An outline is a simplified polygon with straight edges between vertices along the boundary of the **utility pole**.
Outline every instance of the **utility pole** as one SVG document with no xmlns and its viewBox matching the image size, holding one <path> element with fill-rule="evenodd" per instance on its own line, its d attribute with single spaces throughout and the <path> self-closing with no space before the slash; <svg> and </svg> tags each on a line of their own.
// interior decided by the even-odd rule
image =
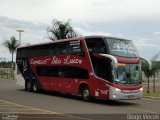
<svg viewBox="0 0 160 120">
<path fill-rule="evenodd" d="M 19 42 L 21 46 L 21 33 L 25 31 L 21 29 L 18 29 L 15 31 L 19 32 Z"/>
</svg>

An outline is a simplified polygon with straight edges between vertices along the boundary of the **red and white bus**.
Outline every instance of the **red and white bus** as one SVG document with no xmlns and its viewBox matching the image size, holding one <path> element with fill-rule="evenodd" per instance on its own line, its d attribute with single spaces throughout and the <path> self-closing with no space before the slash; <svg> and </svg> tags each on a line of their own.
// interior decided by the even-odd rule
<svg viewBox="0 0 160 120">
<path fill-rule="evenodd" d="M 142 97 L 142 89 L 143 91 L 141 76 L 141 68 L 140 64 L 141 60 L 138 54 L 137 50 L 135 46 L 131 40 L 122 39 L 118 38 L 101 36 L 87 36 L 85 37 L 73 38 L 69 39 L 52 41 L 52 42 L 34 45 L 25 46 L 17 48 L 17 54 L 16 61 L 19 71 L 17 74 L 17 80 L 19 84 L 24 84 L 25 90 L 29 91 L 38 92 L 41 90 L 52 91 L 56 91 L 68 94 L 81 95 L 84 100 L 89 100 L 91 97 L 99 99 L 110 99 L 114 100 L 125 99 L 137 99 Z"/>
</svg>

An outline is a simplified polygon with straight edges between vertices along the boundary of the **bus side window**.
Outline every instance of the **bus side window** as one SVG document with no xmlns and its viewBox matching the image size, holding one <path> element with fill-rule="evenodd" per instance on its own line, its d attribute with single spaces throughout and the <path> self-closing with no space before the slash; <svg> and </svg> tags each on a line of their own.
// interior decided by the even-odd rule
<svg viewBox="0 0 160 120">
<path fill-rule="evenodd" d="M 104 39 L 98 38 L 87 38 L 89 39 L 85 39 L 88 49 L 89 52 L 92 53 L 106 53 L 107 51 L 106 46 L 103 40 Z"/>
<path fill-rule="evenodd" d="M 70 41 L 68 45 L 68 54 L 73 55 L 79 55 L 84 56 L 84 52 L 81 41 L 80 40 L 76 40 L 74 41 Z"/>
<path fill-rule="evenodd" d="M 88 71 L 85 69 L 77 67 L 71 66 L 62 66 L 64 67 L 60 66 L 38 66 L 36 67 L 37 75 L 40 76 L 53 77 L 68 78 L 73 78 L 84 79 L 88 79 L 89 77 Z"/>
<path fill-rule="evenodd" d="M 101 78 L 105 79 L 111 82 L 112 81 L 112 77 L 111 74 L 112 76 L 111 69 L 112 69 L 111 65 L 111 61 L 107 61 L 102 59 L 92 58 L 94 71 L 97 76 Z"/>
<path fill-rule="evenodd" d="M 26 58 L 28 55 L 27 50 L 23 49 L 25 50 L 21 50 L 21 56 L 19 57 Z"/>
<path fill-rule="evenodd" d="M 58 77 L 59 75 L 59 67 L 55 66 L 54 67 L 50 66 L 37 66 L 36 69 L 37 75 L 40 76 L 53 77 Z"/>
<path fill-rule="evenodd" d="M 56 45 L 52 44 L 51 43 L 50 50 L 50 54 L 51 56 L 56 55 Z"/>
<path fill-rule="evenodd" d="M 67 69 L 67 74 L 66 72 L 67 76 L 65 77 L 69 78 L 73 78 L 84 79 L 88 79 L 89 77 L 88 71 L 85 69 L 77 67 L 68 66 Z"/>
<path fill-rule="evenodd" d="M 56 44 L 55 47 L 55 55 L 66 55 L 67 53 L 67 44 L 65 43 L 58 43 L 60 44 Z"/>
<path fill-rule="evenodd" d="M 41 46 L 29 48 L 28 50 L 29 56 L 49 56 L 51 53 L 51 47 L 48 45 L 44 45 L 46 46 Z"/>
</svg>

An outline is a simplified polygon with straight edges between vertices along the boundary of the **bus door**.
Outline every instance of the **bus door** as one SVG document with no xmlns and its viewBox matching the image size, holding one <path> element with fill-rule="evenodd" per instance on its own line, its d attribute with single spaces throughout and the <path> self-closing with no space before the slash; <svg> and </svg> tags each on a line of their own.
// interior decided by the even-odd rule
<svg viewBox="0 0 160 120">
<path fill-rule="evenodd" d="M 106 44 L 105 43 L 103 39 L 101 38 L 87 38 L 85 39 L 87 46 L 88 50 L 91 60 L 91 61 L 96 78 L 93 83 L 95 87 L 96 91 L 96 92 L 95 96 L 99 97 L 103 99 L 107 99 L 105 98 L 108 97 L 109 91 L 108 92 L 109 88 L 105 85 L 107 85 L 107 83 L 112 81 L 112 72 L 111 61 L 108 59 L 101 57 L 100 54 L 106 54 L 108 53 Z"/>
<path fill-rule="evenodd" d="M 103 99 L 106 99 L 108 97 L 109 93 L 109 88 L 107 84 L 109 83 L 107 82 L 112 82 L 112 69 L 110 60 L 108 60 L 92 56 L 92 61 L 95 75 L 99 78 L 96 80 L 95 81 L 95 82 L 97 86 L 96 86 L 99 91 L 96 92 L 99 92 L 99 97 Z"/>
</svg>

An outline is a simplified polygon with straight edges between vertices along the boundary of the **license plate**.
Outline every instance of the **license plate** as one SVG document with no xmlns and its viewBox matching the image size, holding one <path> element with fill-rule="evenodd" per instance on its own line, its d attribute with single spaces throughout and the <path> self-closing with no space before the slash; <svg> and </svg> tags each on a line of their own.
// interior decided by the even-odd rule
<svg viewBox="0 0 160 120">
<path fill-rule="evenodd" d="M 134 98 L 134 95 L 128 95 L 129 100 L 130 99 Z"/>
</svg>

